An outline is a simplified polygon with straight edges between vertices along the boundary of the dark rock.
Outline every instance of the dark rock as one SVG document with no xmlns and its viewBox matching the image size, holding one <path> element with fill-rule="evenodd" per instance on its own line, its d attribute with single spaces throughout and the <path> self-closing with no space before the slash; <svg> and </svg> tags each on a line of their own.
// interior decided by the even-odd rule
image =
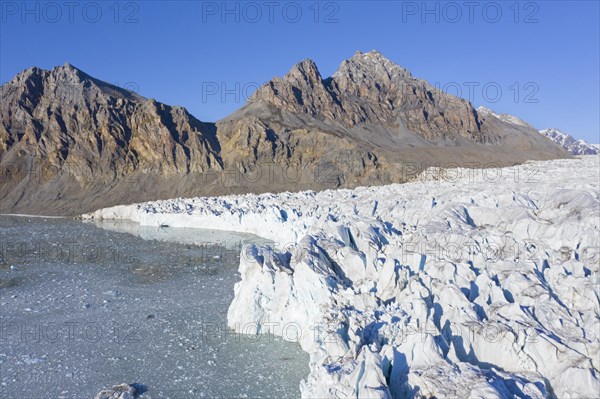
<svg viewBox="0 0 600 399">
<path fill-rule="evenodd" d="M 137 393 L 135 388 L 127 384 L 121 384 L 111 388 L 100 391 L 93 399 L 134 399 Z"/>
</svg>

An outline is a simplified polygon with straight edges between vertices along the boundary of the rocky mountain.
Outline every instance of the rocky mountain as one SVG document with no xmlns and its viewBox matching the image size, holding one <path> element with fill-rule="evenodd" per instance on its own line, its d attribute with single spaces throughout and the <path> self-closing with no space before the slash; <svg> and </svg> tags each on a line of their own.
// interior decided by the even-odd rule
<svg viewBox="0 0 600 399">
<path fill-rule="evenodd" d="M 540 133 L 562 147 L 572 155 L 596 155 L 600 153 L 597 145 L 587 143 L 585 140 L 576 140 L 574 137 L 555 128 L 540 130 Z"/>
<path fill-rule="evenodd" d="M 162 182 L 174 175 L 183 176 L 222 168 L 214 124 L 201 123 L 181 107 L 171 107 L 95 79 L 69 64 L 48 71 L 33 67 L 19 74 L 11 81 L 0 88 L 2 103 L 0 107 L 1 211 L 70 213 L 112 202 L 155 197 L 153 182 Z"/>
<path fill-rule="evenodd" d="M 516 125 L 491 113 L 479 112 L 467 101 L 442 92 L 423 80 L 415 78 L 405 69 L 395 64 L 376 51 L 365 53 L 358 52 L 351 58 L 343 62 L 331 78 L 323 78 L 314 62 L 305 60 L 296 65 L 283 78 L 275 78 L 258 89 L 245 106 L 217 124 L 219 136 L 224 143 L 243 129 L 258 144 L 254 152 L 269 157 L 270 151 L 275 151 L 274 159 L 288 155 L 303 164 L 333 159 L 333 167 L 338 175 L 343 176 L 344 183 L 352 185 L 394 182 L 409 166 L 420 170 L 430 165 L 506 165 L 530 159 L 543 159 L 566 156 L 554 143 L 539 137 L 538 131 L 528 125 Z M 319 141 L 312 158 L 306 151 L 294 156 L 295 143 L 308 141 Z M 256 132 L 263 137 L 262 141 L 255 136 Z"/>
<path fill-rule="evenodd" d="M 48 71 L 37 68 L 28 69 L 0 88 L 0 213 L 77 214 L 116 204 L 185 196 L 291 191 L 382 184 L 406 181 L 428 166 L 501 166 L 532 159 L 550 159 L 569 155 L 528 125 L 516 125 L 492 113 L 476 111 L 468 101 L 443 93 L 373 50 L 364 54 L 359 52 L 341 64 L 332 77 L 323 78 L 314 62 L 307 60 L 300 62 L 281 78 L 275 78 L 262 86 L 241 109 L 215 124 L 198 121 L 183 108 L 169 106 L 98 80 L 69 64 Z"/>
</svg>

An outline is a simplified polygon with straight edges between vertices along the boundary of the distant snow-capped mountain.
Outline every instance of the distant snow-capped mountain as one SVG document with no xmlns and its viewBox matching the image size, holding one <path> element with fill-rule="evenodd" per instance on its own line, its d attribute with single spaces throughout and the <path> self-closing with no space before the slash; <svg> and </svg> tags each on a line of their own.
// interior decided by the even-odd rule
<svg viewBox="0 0 600 399">
<path fill-rule="evenodd" d="M 600 145 L 587 143 L 585 140 L 578 140 L 570 135 L 555 128 L 540 130 L 540 133 L 561 146 L 573 155 L 597 155 L 600 150 Z"/>
<path fill-rule="evenodd" d="M 596 155 L 600 153 L 600 144 L 591 144 L 583 140 L 577 140 L 572 136 L 555 128 L 541 130 L 538 132 L 548 138 L 560 146 L 573 155 Z M 490 109 L 483 106 L 480 106 L 476 111 L 481 115 L 488 115 L 507 123 L 517 126 L 532 128 L 528 123 L 517 117 L 509 114 L 499 114 Z"/>
</svg>

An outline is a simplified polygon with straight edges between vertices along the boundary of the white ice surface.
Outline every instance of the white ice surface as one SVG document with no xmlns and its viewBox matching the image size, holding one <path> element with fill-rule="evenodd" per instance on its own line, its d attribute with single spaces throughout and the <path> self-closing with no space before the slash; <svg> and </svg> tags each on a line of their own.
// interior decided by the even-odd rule
<svg viewBox="0 0 600 399">
<path fill-rule="evenodd" d="M 278 246 L 245 246 L 240 263 L 241 282 L 235 286 L 235 297 L 228 311 L 228 325 L 244 333 L 269 332 L 297 341 L 310 356 L 310 374 L 300 385 L 305 398 L 347 397 L 370 398 L 406 397 L 471 398 L 597 398 L 600 391 L 599 252 L 600 221 L 599 156 L 589 156 L 576 159 L 529 163 L 518 167 L 490 170 L 429 170 L 418 183 L 346 190 L 166 200 L 100 210 L 84 217 L 99 219 L 130 219 L 149 226 L 199 227 L 252 233 L 277 242 Z"/>
</svg>

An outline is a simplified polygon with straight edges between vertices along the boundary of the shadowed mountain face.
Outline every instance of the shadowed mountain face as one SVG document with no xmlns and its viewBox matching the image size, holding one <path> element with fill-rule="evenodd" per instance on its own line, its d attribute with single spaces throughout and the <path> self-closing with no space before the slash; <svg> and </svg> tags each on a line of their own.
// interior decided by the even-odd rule
<svg viewBox="0 0 600 399">
<path fill-rule="evenodd" d="M 262 86 L 244 107 L 216 124 L 199 122 L 183 108 L 168 106 L 92 78 L 69 64 L 47 71 L 36 68 L 28 69 L 0 88 L 1 103 L 0 108 L 0 212 L 56 214 L 76 214 L 111 205 L 182 196 L 217 195 L 231 193 L 292 191 L 402 182 L 413 176 L 416 169 L 434 165 L 500 166 L 532 159 L 547 159 L 568 156 L 565 152 L 525 124 L 517 124 L 490 112 L 476 111 L 468 101 L 444 94 L 374 51 L 365 54 L 359 53 L 343 62 L 332 78 L 323 79 L 314 63 L 305 59 L 282 78 L 276 78 Z"/>
</svg>

